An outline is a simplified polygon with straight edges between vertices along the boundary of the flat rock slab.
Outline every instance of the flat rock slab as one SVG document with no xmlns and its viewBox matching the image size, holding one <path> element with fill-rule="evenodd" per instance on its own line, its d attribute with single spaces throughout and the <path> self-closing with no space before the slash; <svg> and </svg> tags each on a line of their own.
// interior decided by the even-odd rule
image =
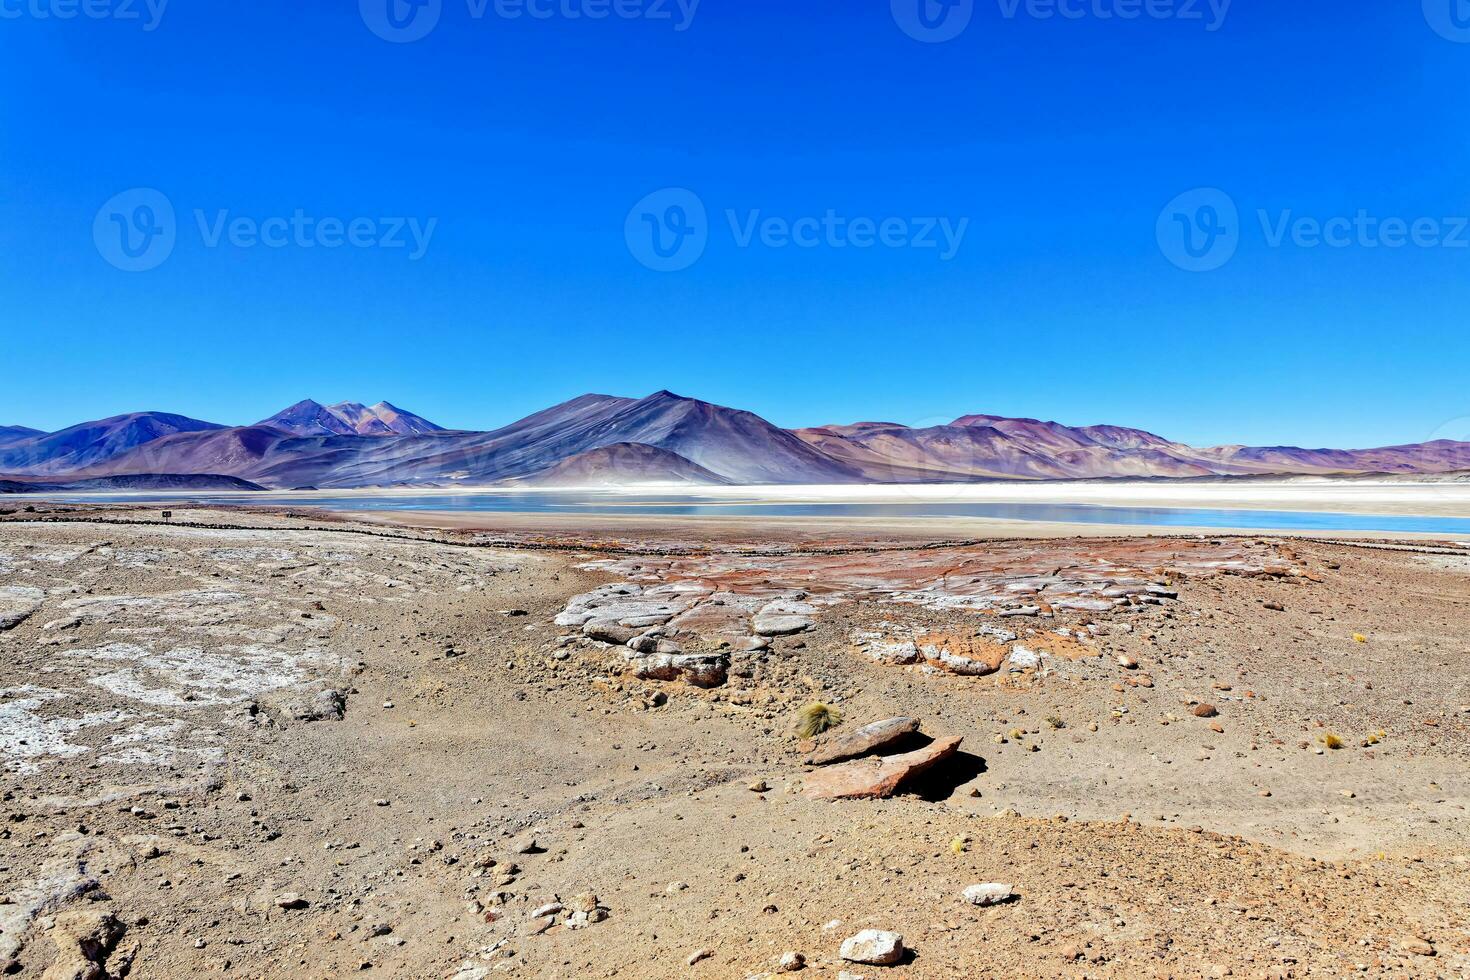
<svg viewBox="0 0 1470 980">
<path fill-rule="evenodd" d="M 885 798 L 892 795 L 904 781 L 953 756 L 963 740 L 962 735 L 937 739 L 924 748 L 894 756 L 862 758 L 809 774 L 805 780 L 805 795 L 812 799 L 832 800 Z"/>
<path fill-rule="evenodd" d="M 806 760 L 811 765 L 825 765 L 859 757 L 886 747 L 917 731 L 920 726 L 919 720 L 911 717 L 898 717 L 872 723 L 849 733 L 823 740 Z"/>
<path fill-rule="evenodd" d="M 813 625 L 813 621 L 806 616 L 790 614 L 769 614 L 763 613 L 755 616 L 752 625 L 756 634 L 763 636 L 781 636 L 794 634 L 807 630 Z"/>
<path fill-rule="evenodd" d="M 0 587 L 0 630 L 8 630 L 18 625 L 37 611 L 44 601 L 44 593 L 40 589 L 21 586 Z"/>
</svg>

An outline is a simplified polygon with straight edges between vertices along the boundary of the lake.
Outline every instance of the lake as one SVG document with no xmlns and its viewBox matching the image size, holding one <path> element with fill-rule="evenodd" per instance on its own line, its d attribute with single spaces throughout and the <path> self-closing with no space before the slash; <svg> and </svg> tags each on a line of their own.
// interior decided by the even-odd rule
<svg viewBox="0 0 1470 980">
<path fill-rule="evenodd" d="M 147 503 L 181 506 L 189 502 L 326 508 L 334 510 L 385 511 L 401 510 L 500 513 L 548 513 L 574 515 L 887 518 L 891 519 L 972 518 L 1035 522 L 1293 531 L 1414 533 L 1470 535 L 1470 518 L 1301 511 L 1106 505 L 1079 503 L 971 501 L 808 501 L 741 496 L 662 492 L 647 494 L 625 491 L 510 492 L 329 494 L 271 493 L 225 494 L 67 494 L 66 501 Z"/>
</svg>

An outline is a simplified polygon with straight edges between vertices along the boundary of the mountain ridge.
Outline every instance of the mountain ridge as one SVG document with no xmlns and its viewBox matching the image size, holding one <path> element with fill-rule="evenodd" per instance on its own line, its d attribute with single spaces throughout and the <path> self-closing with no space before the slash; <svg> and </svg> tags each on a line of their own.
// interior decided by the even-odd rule
<svg viewBox="0 0 1470 980">
<path fill-rule="evenodd" d="M 52 434 L 23 429 L 13 441 L 0 441 L 0 475 L 81 479 L 168 474 L 221 475 L 273 488 L 320 487 L 472 486 L 571 478 L 600 480 L 612 485 L 661 475 L 675 482 L 714 481 L 737 484 L 956 483 L 999 480 L 1145 479 L 1280 475 L 1438 474 L 1470 469 L 1470 444 L 1448 440 L 1354 450 L 1232 445 L 1196 448 L 1138 428 L 1106 424 L 1069 426 L 1053 421 L 979 414 L 959 416 L 952 423 L 916 428 L 890 422 L 866 422 L 785 430 L 750 412 L 660 390 L 642 398 L 597 394 L 580 395 L 488 432 L 448 430 L 384 401 L 369 406 L 347 401 L 328 406 L 307 398 L 254 425 L 230 427 L 159 412 L 134 413 L 79 424 Z"/>
</svg>

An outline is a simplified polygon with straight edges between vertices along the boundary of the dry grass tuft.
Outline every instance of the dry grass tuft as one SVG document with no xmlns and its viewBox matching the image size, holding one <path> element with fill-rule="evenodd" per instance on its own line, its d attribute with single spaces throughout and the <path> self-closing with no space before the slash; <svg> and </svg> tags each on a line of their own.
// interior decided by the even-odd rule
<svg viewBox="0 0 1470 980">
<path fill-rule="evenodd" d="M 796 733 L 804 738 L 812 738 L 839 724 L 842 719 L 842 713 L 836 708 L 823 702 L 812 702 L 802 707 L 796 714 Z"/>
<path fill-rule="evenodd" d="M 1047 725 L 1054 730 L 1059 730 L 1065 728 L 1066 726 L 1065 722 L 1058 716 L 1049 716 L 1046 720 Z"/>
<path fill-rule="evenodd" d="M 1333 750 L 1341 749 L 1345 744 L 1342 738 L 1334 733 L 1329 731 L 1324 733 L 1321 737 L 1322 744 L 1327 748 Z"/>
</svg>

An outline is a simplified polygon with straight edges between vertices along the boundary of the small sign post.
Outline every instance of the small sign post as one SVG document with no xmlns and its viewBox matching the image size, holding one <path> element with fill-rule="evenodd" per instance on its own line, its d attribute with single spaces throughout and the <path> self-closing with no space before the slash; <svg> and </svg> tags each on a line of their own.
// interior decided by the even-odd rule
<svg viewBox="0 0 1470 980">
<path fill-rule="evenodd" d="M 170 521 L 173 515 L 173 511 L 166 510 L 162 512 L 162 518 L 166 521 Z"/>
</svg>

